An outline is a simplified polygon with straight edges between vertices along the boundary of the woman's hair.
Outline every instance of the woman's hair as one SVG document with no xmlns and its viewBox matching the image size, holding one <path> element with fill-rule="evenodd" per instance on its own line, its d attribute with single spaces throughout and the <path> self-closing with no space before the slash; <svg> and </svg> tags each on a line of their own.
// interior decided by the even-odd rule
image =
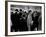
<svg viewBox="0 0 46 37">
<path fill-rule="evenodd" d="M 28 13 L 29 11 L 29 13 L 33 11 L 29 10 Z"/>
</svg>

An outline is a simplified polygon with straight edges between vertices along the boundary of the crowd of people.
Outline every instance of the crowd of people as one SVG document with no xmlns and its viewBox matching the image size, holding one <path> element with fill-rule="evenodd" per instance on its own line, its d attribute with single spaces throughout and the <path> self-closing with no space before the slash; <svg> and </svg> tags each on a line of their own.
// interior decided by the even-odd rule
<svg viewBox="0 0 46 37">
<path fill-rule="evenodd" d="M 41 20 L 41 16 L 40 18 L 41 14 L 41 13 L 37 11 L 33 11 L 32 13 L 32 10 L 28 10 L 28 12 L 24 11 L 21 9 L 17 10 L 19 9 L 15 9 L 15 13 L 13 12 L 11 12 L 11 21 L 12 23 L 11 28 L 11 32 L 16 31 L 14 32 L 21 31 L 32 31 L 37 30 L 34 28 L 37 28 L 38 31 L 41 27 L 41 23 L 39 23 Z M 39 27 L 40 27 L 40 28 L 39 29 Z"/>
</svg>

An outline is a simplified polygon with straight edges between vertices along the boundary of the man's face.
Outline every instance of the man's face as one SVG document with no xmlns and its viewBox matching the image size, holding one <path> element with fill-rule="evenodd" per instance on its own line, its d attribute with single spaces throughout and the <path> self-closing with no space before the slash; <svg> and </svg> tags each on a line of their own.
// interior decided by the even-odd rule
<svg viewBox="0 0 46 37">
<path fill-rule="evenodd" d="M 23 15 L 22 13 L 22 18 L 25 19 L 26 19 L 27 15 L 25 12 Z"/>
<path fill-rule="evenodd" d="M 37 15 L 36 11 L 34 14 L 34 17 L 38 16 Z"/>
<path fill-rule="evenodd" d="M 19 14 L 19 12 L 16 13 Z"/>
</svg>

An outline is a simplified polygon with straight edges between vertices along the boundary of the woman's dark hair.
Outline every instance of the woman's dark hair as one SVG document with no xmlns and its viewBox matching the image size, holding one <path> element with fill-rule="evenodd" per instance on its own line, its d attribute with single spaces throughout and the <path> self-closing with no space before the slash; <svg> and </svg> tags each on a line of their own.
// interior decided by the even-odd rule
<svg viewBox="0 0 46 37">
<path fill-rule="evenodd" d="M 28 12 L 32 12 L 30 9 Z"/>
<path fill-rule="evenodd" d="M 28 13 L 28 14 L 33 11 L 29 10 Z"/>
</svg>

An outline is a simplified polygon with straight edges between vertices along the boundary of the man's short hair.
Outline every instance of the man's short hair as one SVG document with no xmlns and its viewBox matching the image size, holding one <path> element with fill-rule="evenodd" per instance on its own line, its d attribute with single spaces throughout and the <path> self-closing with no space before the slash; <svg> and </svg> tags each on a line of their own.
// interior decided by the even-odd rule
<svg viewBox="0 0 46 37">
<path fill-rule="evenodd" d="M 15 11 L 18 11 L 18 9 L 15 9 Z"/>
<path fill-rule="evenodd" d="M 22 11 L 22 9 L 19 10 Z"/>
</svg>

